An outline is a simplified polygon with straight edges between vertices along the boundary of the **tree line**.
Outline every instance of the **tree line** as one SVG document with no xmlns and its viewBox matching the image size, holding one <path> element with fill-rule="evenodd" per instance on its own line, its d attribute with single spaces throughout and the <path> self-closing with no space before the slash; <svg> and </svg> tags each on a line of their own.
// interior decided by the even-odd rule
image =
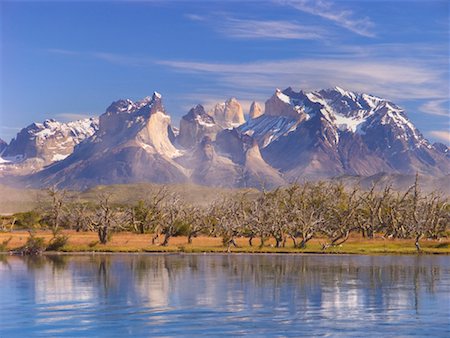
<svg viewBox="0 0 450 338">
<path fill-rule="evenodd" d="M 395 192 L 390 185 L 378 190 L 375 184 L 370 190 L 365 191 L 358 188 L 346 189 L 343 184 L 332 182 L 309 182 L 301 184 L 297 183 L 270 191 L 264 190 L 256 194 L 237 193 L 234 197 L 229 197 L 213 201 L 207 206 L 193 206 L 165 187 L 132 205 L 119 205 L 112 202 L 112 195 L 99 194 L 94 202 L 82 201 L 54 188 L 47 190 L 51 201 L 35 212 L 40 223 L 53 231 L 55 241 L 64 241 L 58 235 L 61 229 L 72 229 L 78 231 L 96 231 L 101 244 L 107 243 L 114 232 L 129 231 L 149 235 L 149 243 L 167 246 L 172 237 L 181 235 L 186 236 L 188 243 L 192 243 L 192 239 L 200 235 L 220 237 L 228 251 L 237 244 L 236 240 L 239 236 L 247 238 L 250 246 L 255 245 L 254 240 L 259 239 L 259 247 L 265 246 L 270 238 L 274 239 L 276 248 L 285 246 L 288 240 L 296 248 L 306 248 L 309 241 L 315 238 L 323 238 L 322 250 L 343 244 L 352 233 L 358 233 L 368 239 L 377 237 L 403 239 L 413 239 L 417 250 L 421 251 L 420 240 L 424 238 L 439 239 L 446 236 L 450 222 L 450 205 L 448 199 L 436 193 L 421 194 L 417 180 L 406 192 Z"/>
</svg>

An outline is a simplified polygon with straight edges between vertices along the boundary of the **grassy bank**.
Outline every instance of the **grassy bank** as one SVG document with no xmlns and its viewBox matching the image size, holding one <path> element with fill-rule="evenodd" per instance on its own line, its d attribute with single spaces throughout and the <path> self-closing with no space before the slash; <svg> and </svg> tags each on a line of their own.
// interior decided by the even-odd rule
<svg viewBox="0 0 450 338">
<path fill-rule="evenodd" d="M 91 232 L 62 231 L 69 238 L 68 242 L 58 251 L 65 252 L 185 252 L 189 253 L 212 252 L 226 252 L 226 248 L 223 247 L 221 238 L 201 236 L 193 239 L 192 244 L 188 244 L 186 236 L 172 237 L 168 246 L 151 245 L 151 235 L 145 233 L 144 235 L 126 232 L 116 233 L 106 245 L 99 244 L 97 233 Z M 382 254 L 417 254 L 413 240 L 387 239 L 378 238 L 374 239 L 365 239 L 357 235 L 352 235 L 343 245 L 322 250 L 322 243 L 327 242 L 323 239 L 315 239 L 310 241 L 305 249 L 294 248 L 292 241 L 287 241 L 285 247 L 275 248 L 273 240 L 268 240 L 265 247 L 260 248 L 258 239 L 253 240 L 253 246 L 250 246 L 247 238 L 237 238 L 238 247 L 232 247 L 231 251 L 237 253 L 309 253 L 332 254 L 367 254 L 371 255 Z M 16 250 L 24 245 L 29 237 L 29 233 L 25 231 L 0 233 L 0 244 L 10 239 L 3 251 Z M 439 240 L 421 240 L 422 254 L 450 254 L 450 239 Z M 38 231 L 34 236 L 44 238 L 47 244 L 53 236 L 50 231 Z"/>
</svg>

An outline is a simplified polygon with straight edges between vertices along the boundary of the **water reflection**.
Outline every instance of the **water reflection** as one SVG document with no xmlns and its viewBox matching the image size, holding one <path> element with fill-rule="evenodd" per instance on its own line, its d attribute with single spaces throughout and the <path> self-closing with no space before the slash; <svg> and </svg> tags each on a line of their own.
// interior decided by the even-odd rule
<svg viewBox="0 0 450 338">
<path fill-rule="evenodd" d="M 281 336 L 316 335 L 368 336 L 392 335 L 394 330 L 397 335 L 423 334 L 446 337 L 450 329 L 448 319 L 450 315 L 450 263 L 447 257 L 412 256 L 404 257 L 257 255 L 178 255 L 82 255 L 78 256 L 2 257 L 0 261 L 0 336 L 93 335 L 97 336 L 124 335 L 157 336 L 180 334 L 193 336 L 203 333 L 210 335 L 237 335 L 244 332 L 259 336 L 276 334 Z"/>
</svg>

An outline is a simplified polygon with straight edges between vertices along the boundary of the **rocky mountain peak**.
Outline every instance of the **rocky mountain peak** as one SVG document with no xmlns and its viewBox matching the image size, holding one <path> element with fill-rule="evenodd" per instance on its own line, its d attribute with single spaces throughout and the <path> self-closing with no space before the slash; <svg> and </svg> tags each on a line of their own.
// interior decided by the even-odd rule
<svg viewBox="0 0 450 338">
<path fill-rule="evenodd" d="M 115 101 L 107 108 L 105 113 L 108 114 L 112 114 L 125 113 L 123 112 L 129 113 L 134 110 L 136 109 L 136 105 L 129 99 L 120 99 L 122 100 Z"/>
<path fill-rule="evenodd" d="M 215 139 L 216 134 L 222 129 L 215 121 L 214 118 L 206 113 L 202 105 L 199 104 L 194 107 L 185 115 L 184 115 L 180 121 L 180 129 L 178 137 L 177 136 L 178 143 L 184 147 L 189 148 L 195 145 L 199 142 L 206 136 L 211 139 Z"/>
<path fill-rule="evenodd" d="M 46 165 L 62 160 L 71 154 L 77 145 L 93 135 L 98 129 L 98 118 L 88 118 L 80 120 L 66 123 L 59 122 L 53 119 L 48 119 L 40 123 L 33 123 L 22 129 L 12 141 L 0 153 L 2 157 L 0 161 L 1 165 L 0 172 L 0 176 L 10 171 L 14 171 L 19 175 L 27 174 L 41 169 Z"/>
<path fill-rule="evenodd" d="M 155 91 L 149 101 L 147 98 L 142 101 L 143 105 L 133 112 L 134 115 L 147 117 L 158 112 L 166 113 L 165 109 L 162 102 L 162 95 L 159 93 Z"/>
<path fill-rule="evenodd" d="M 277 89 L 270 99 L 265 102 L 265 115 L 272 116 L 282 116 L 294 118 L 299 118 L 302 112 L 298 105 L 290 98 L 297 98 L 297 93 L 294 94 L 291 88 L 289 88 L 285 91 L 281 91 L 280 89 Z M 292 94 L 290 96 L 286 94 Z"/>
<path fill-rule="evenodd" d="M 262 108 L 258 102 L 254 101 L 253 101 L 250 106 L 249 113 L 249 117 L 252 119 L 254 119 L 262 115 L 263 113 Z"/>
<path fill-rule="evenodd" d="M 188 120 L 192 121 L 198 118 L 199 116 L 204 118 L 207 119 L 208 119 L 209 116 L 209 121 L 212 123 L 214 123 L 214 119 L 206 113 L 205 109 L 204 108 L 201 104 L 197 104 L 196 106 L 190 109 L 188 113 L 184 116 L 182 117 Z"/>
<path fill-rule="evenodd" d="M 231 127 L 239 126 L 241 124 L 245 122 L 245 120 L 242 107 L 236 98 L 230 98 L 224 102 L 216 104 L 212 110 L 208 113 L 214 118 L 217 123 L 226 128 Z"/>
</svg>

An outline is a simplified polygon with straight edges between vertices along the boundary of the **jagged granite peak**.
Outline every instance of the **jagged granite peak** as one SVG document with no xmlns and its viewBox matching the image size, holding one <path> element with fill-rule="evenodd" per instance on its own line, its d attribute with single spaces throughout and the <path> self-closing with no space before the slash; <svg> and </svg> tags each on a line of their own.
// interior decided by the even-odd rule
<svg viewBox="0 0 450 338">
<path fill-rule="evenodd" d="M 204 107 L 199 104 L 191 109 L 186 115 L 184 115 L 180 121 L 180 128 L 177 140 L 180 145 L 186 148 L 192 147 L 202 140 L 206 136 L 214 140 L 215 140 L 216 135 L 222 128 L 217 124 L 215 122 L 214 118 L 206 113 Z"/>
<path fill-rule="evenodd" d="M 138 121 L 144 121 L 154 114 L 159 112 L 165 114 L 166 112 L 162 102 L 162 95 L 155 91 L 152 96 L 148 96 L 139 101 L 135 102 L 129 99 L 123 99 L 113 102 L 99 118 L 99 134 L 108 137 L 108 135 L 114 137 L 124 129 L 128 129 L 132 123 L 133 125 Z"/>
<path fill-rule="evenodd" d="M 236 98 L 231 98 L 221 103 L 217 103 L 214 107 L 209 113 L 214 118 L 217 123 L 226 128 L 238 126 L 245 122 L 243 110 L 241 105 Z"/>
<path fill-rule="evenodd" d="M 254 119 L 257 118 L 263 114 L 262 108 L 258 102 L 254 101 L 250 104 L 249 115 L 250 119 Z"/>
<path fill-rule="evenodd" d="M 277 89 L 270 99 L 265 102 L 265 115 L 272 116 L 282 116 L 294 118 L 302 118 L 305 114 L 304 108 L 301 103 L 303 92 L 294 93 L 290 87 L 283 91 Z"/>
<path fill-rule="evenodd" d="M 147 102 L 135 111 L 131 113 L 135 115 L 137 115 L 147 117 L 158 112 L 166 113 L 165 109 L 162 102 L 162 95 L 159 93 L 155 91 L 152 96 L 151 99 L 152 100 L 144 99 Z"/>
<path fill-rule="evenodd" d="M 133 108 L 115 113 L 108 110 L 101 117 L 100 131 L 91 138 L 78 147 L 70 157 L 30 177 L 32 182 L 42 182 L 42 184 L 81 189 L 100 184 L 127 183 L 147 181 L 161 183 L 185 182 L 187 180 L 188 170 L 177 163 L 174 159 L 181 156 L 182 152 L 171 143 L 174 138 L 173 131 L 170 124 L 171 120 L 162 107 L 161 95 L 155 93 L 150 100 L 146 99 L 135 104 Z"/>
</svg>

